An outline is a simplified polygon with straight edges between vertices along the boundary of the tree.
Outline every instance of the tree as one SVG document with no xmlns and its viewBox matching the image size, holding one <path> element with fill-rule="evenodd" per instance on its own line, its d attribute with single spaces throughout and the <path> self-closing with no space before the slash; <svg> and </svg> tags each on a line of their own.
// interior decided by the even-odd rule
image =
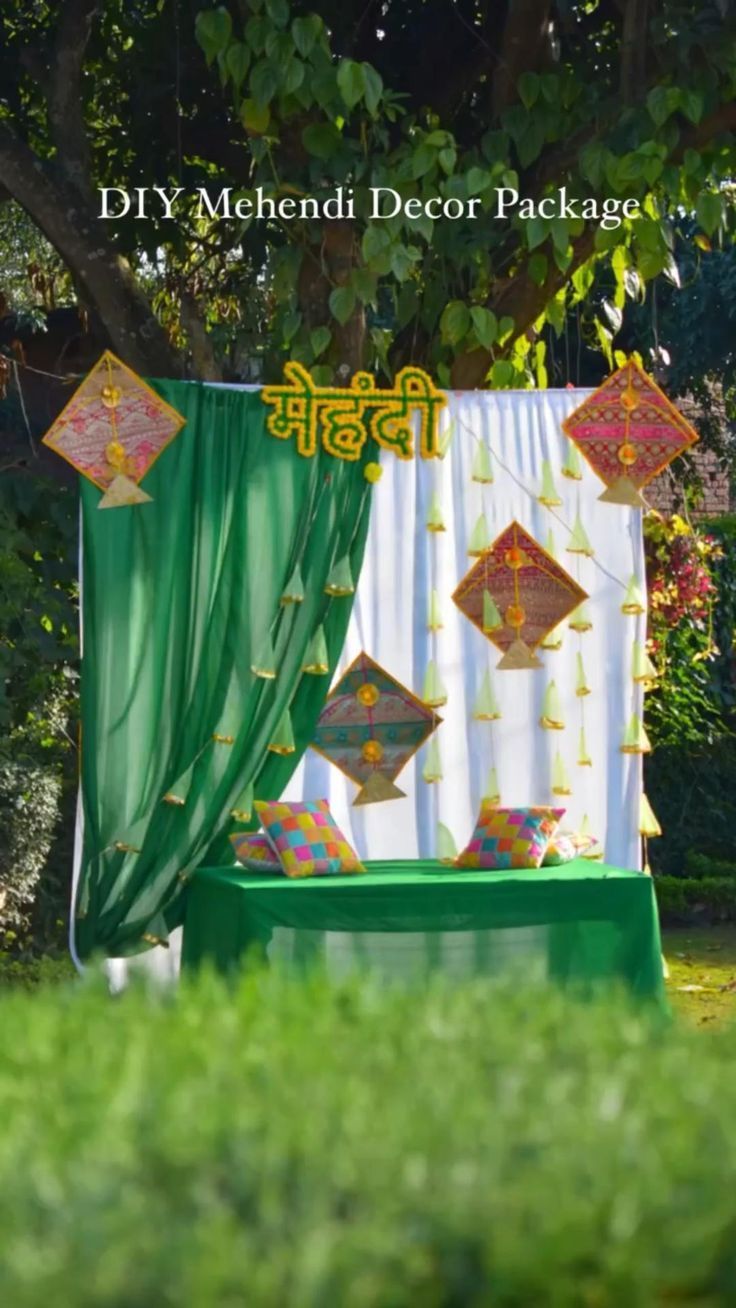
<svg viewBox="0 0 736 1308">
<path fill-rule="evenodd" d="M 733 171 L 736 136 L 736 6 L 729 0 L 695 3 L 654 0 L 449 0 L 442 5 L 421 1 L 326 0 L 318 15 L 289 0 L 240 0 L 201 9 L 191 0 L 40 0 L 6 5 L 0 28 L 0 182 L 61 256 L 79 296 L 117 352 L 147 373 L 212 377 L 222 370 L 272 377 L 289 354 L 313 368 L 319 380 L 343 379 L 361 365 L 391 373 L 411 357 L 456 386 L 545 384 L 545 324 L 560 332 L 570 304 L 584 301 L 599 262 L 611 261 L 615 309 L 672 264 L 672 219 L 683 208 L 696 214 L 697 230 L 714 242 L 730 239 L 733 215 L 724 183 Z M 188 193 L 205 186 L 214 207 L 223 185 L 243 200 L 324 198 L 341 185 L 355 190 L 355 217 L 218 221 Z M 117 222 L 100 221 L 97 188 L 152 185 L 187 189 L 174 221 L 130 211 Z M 423 212 L 376 221 L 370 217 L 368 187 L 393 187 L 404 200 L 477 202 L 477 215 L 434 221 Z M 566 186 L 569 201 L 596 200 L 600 217 L 510 213 L 497 219 L 497 187 L 514 190 L 536 204 Z M 640 215 L 601 226 L 600 209 L 604 200 L 639 200 Z"/>
</svg>

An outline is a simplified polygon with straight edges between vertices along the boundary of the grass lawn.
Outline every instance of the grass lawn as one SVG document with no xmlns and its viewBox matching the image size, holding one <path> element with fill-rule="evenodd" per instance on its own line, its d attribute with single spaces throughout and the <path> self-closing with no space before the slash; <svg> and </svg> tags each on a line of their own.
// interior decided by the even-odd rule
<svg viewBox="0 0 736 1308">
<path fill-rule="evenodd" d="M 669 967 L 668 992 L 674 1011 L 691 1024 L 709 1027 L 719 1027 L 733 1021 L 736 1016 L 736 926 L 670 929 L 662 932 L 663 949 Z"/>
</svg>

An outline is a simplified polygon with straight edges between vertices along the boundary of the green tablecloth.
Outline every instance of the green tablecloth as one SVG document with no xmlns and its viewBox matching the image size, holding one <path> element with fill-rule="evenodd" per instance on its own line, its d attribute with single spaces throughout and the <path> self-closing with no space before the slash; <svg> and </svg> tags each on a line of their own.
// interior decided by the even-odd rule
<svg viewBox="0 0 736 1308">
<path fill-rule="evenodd" d="M 576 983 L 596 984 L 618 978 L 641 997 L 663 998 L 663 983 L 658 918 L 652 881 L 649 876 L 579 859 L 565 866 L 509 873 L 455 871 L 433 861 L 368 862 L 366 875 L 296 880 L 248 873 L 242 868 L 199 868 L 189 887 L 181 964 L 188 969 L 208 961 L 222 971 L 233 971 L 252 950 L 272 960 L 299 966 L 321 961 L 337 974 L 358 966 L 376 967 L 390 975 L 405 975 L 440 968 L 456 976 L 497 973 L 516 965 L 527 974 Z"/>
</svg>

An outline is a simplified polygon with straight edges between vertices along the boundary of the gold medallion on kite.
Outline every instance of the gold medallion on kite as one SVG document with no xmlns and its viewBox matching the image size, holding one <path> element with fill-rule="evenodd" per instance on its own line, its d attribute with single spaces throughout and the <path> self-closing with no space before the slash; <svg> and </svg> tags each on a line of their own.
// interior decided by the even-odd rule
<svg viewBox="0 0 736 1308">
<path fill-rule="evenodd" d="M 361 788 L 353 802 L 356 806 L 405 796 L 394 783 L 399 773 L 441 722 L 441 717 L 363 652 L 353 662 L 340 678 L 328 697 L 318 720 L 312 746 Z"/>
<path fill-rule="evenodd" d="M 46 433 L 42 442 L 55 451 L 104 492 L 98 508 L 112 508 L 147 502 L 152 498 L 138 485 L 163 450 L 176 436 L 186 420 L 155 393 L 153 389 L 110 352 L 106 351 L 84 380 Z"/>
<path fill-rule="evenodd" d="M 501 670 L 529 669 L 543 666 L 534 652 L 547 635 L 588 596 L 578 584 L 552 556 L 514 520 L 478 559 L 454 592 L 453 599 L 461 610 L 503 653 L 497 667 Z"/>
<path fill-rule="evenodd" d="M 607 488 L 599 497 L 602 501 L 639 508 L 647 507 L 640 491 L 673 460 L 698 440 L 698 434 L 656 384 L 634 360 L 629 360 L 562 422 L 563 430 L 576 444 Z"/>
</svg>

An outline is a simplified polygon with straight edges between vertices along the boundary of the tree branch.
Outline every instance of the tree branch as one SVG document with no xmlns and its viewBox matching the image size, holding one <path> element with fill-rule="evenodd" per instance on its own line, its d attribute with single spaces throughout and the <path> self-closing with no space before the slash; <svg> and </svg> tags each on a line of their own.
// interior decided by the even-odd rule
<svg viewBox="0 0 736 1308">
<path fill-rule="evenodd" d="M 63 5 L 52 57 L 50 82 L 47 98 L 51 135 L 56 148 L 59 168 L 65 180 L 82 195 L 90 196 L 90 154 L 84 115 L 81 82 L 84 59 L 92 28 L 92 22 L 99 8 L 99 0 L 67 0 Z"/>
<path fill-rule="evenodd" d="M 494 116 L 498 116 L 513 100 L 520 75 L 527 70 L 537 70 L 547 38 L 551 0 L 509 0 L 507 15 L 496 72 L 493 81 L 492 107 Z"/>
</svg>

